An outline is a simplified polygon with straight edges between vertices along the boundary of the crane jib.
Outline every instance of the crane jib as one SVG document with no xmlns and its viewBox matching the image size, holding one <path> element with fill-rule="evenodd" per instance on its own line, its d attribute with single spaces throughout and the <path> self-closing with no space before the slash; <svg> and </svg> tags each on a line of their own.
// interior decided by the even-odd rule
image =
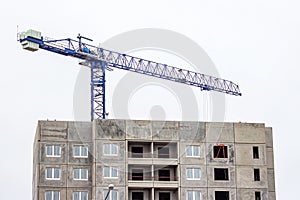
<svg viewBox="0 0 300 200">
<path fill-rule="evenodd" d="M 83 60 L 84 61 L 79 63 L 91 68 L 91 121 L 95 118 L 100 118 L 104 119 L 106 116 L 105 103 L 105 69 L 110 71 L 114 68 L 116 68 L 172 81 L 197 87 L 204 91 L 214 91 L 237 96 L 242 96 L 238 85 L 228 80 L 223 79 L 175 67 L 128 55 L 112 51 L 98 47 L 82 42 L 82 40 L 92 41 L 91 39 L 78 35 L 78 40 L 74 40 L 70 38 L 56 40 L 41 36 L 42 33 L 31 29 L 27 31 L 20 33 L 18 41 L 22 44 L 23 48 L 30 51 L 36 51 L 39 49 L 43 49 L 55 53 L 76 58 Z"/>
</svg>

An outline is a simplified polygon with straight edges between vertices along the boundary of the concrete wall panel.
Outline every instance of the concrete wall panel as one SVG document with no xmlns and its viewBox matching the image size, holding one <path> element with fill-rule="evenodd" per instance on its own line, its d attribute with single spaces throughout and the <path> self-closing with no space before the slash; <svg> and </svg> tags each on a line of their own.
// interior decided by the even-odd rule
<svg viewBox="0 0 300 200">
<path fill-rule="evenodd" d="M 88 200 L 92 200 L 92 189 L 89 187 L 78 187 L 76 188 L 67 188 L 67 196 L 66 200 L 73 200 L 73 192 L 88 192 Z M 62 198 L 61 200 L 63 200 Z"/>
<path fill-rule="evenodd" d="M 223 166 L 208 166 L 207 169 L 207 177 L 208 187 L 214 187 L 231 188 L 235 188 L 236 186 L 236 169 L 235 167 Z M 215 168 L 227 168 L 228 170 L 228 179 L 230 180 L 215 180 L 214 171 Z"/>
<path fill-rule="evenodd" d="M 104 194 L 104 190 L 107 190 L 108 188 L 108 186 L 104 187 L 97 187 L 96 190 L 96 197 L 93 199 L 98 200 L 103 200 L 105 199 Z M 120 187 L 118 186 L 114 188 L 115 189 L 113 190 L 118 192 L 118 199 L 120 200 L 127 199 L 125 198 L 126 196 L 126 191 L 125 193 L 126 188 L 124 187 Z"/>
<path fill-rule="evenodd" d="M 211 200 L 215 200 L 215 191 L 228 191 L 229 193 L 229 199 L 232 200 L 236 200 L 236 189 L 223 187 L 219 187 L 215 188 L 208 188 L 208 198 L 206 199 Z"/>
<path fill-rule="evenodd" d="M 68 177 L 67 169 L 67 165 L 63 165 L 59 164 L 55 165 L 50 165 L 46 164 L 48 165 L 40 165 L 40 167 L 39 186 L 56 187 L 66 187 L 67 185 L 67 175 Z M 46 179 L 46 168 L 48 167 L 55 168 L 59 168 L 60 170 L 60 178 L 61 179 L 57 180 Z"/>
<path fill-rule="evenodd" d="M 212 122 L 210 123 L 206 123 L 206 142 L 213 143 L 220 143 L 218 142 L 227 143 L 232 143 L 234 142 L 234 138 L 233 123 L 216 122 Z"/>
<path fill-rule="evenodd" d="M 266 165 L 266 148 L 265 144 L 239 144 L 239 143 L 235 145 L 236 163 L 236 165 Z M 253 148 L 254 146 L 258 147 L 259 156 L 258 160 L 256 157 L 254 160 L 253 155 Z"/>
<path fill-rule="evenodd" d="M 273 145 L 273 139 L 272 128 L 270 127 L 266 127 L 265 131 L 266 135 L 266 143 L 267 147 L 271 147 L 272 149 Z"/>
<path fill-rule="evenodd" d="M 207 154 L 206 157 L 206 161 L 207 165 L 226 165 L 230 166 L 235 164 L 235 153 L 234 144 L 232 143 L 222 143 L 222 145 L 227 146 L 227 154 L 228 154 L 227 158 L 214 158 L 214 146 L 217 146 L 221 144 L 219 143 L 206 143 L 206 150 L 205 150 Z"/>
<path fill-rule="evenodd" d="M 152 125 L 151 121 L 139 120 L 127 120 L 126 123 L 126 139 L 129 140 L 152 140 Z"/>
<path fill-rule="evenodd" d="M 68 165 L 68 169 L 67 174 L 68 175 L 67 180 L 67 187 L 92 187 L 92 168 L 91 166 L 81 165 Z M 73 169 L 79 169 L 77 168 L 87 169 L 88 171 L 88 180 L 74 180 L 73 171 Z"/>
<path fill-rule="evenodd" d="M 55 141 L 57 142 L 40 142 L 40 163 L 49 164 L 66 164 L 68 161 L 68 146 L 66 142 L 59 142 Z M 56 145 L 61 147 L 61 156 L 59 157 L 47 157 L 46 154 L 46 145 Z"/>
<path fill-rule="evenodd" d="M 240 143 L 265 143 L 265 129 L 264 124 L 252 123 L 234 123 L 235 138 L 235 142 Z"/>
<path fill-rule="evenodd" d="M 68 122 L 68 140 L 71 141 L 92 142 L 92 123 L 90 122 Z"/>
<path fill-rule="evenodd" d="M 187 142 L 183 142 L 179 143 L 180 148 L 179 151 L 179 162 L 182 164 L 189 164 L 193 163 L 194 164 L 205 165 L 206 163 L 206 156 L 207 156 L 206 152 L 206 148 L 205 143 L 200 143 L 196 142 L 190 143 L 186 141 Z M 200 146 L 200 156 L 198 157 L 187 157 L 186 154 L 186 146 L 188 146 L 189 145 L 193 145 Z"/>
<path fill-rule="evenodd" d="M 119 187 L 124 186 L 125 188 L 126 178 L 126 174 L 127 174 L 124 162 L 123 164 L 114 163 L 110 165 L 104 164 L 96 164 L 96 175 L 95 177 L 97 181 L 96 182 L 96 186 L 99 187 L 104 187 L 109 185 L 110 184 L 114 184 L 114 185 Z M 116 167 L 118 170 L 118 178 L 105 178 L 104 175 L 104 166 L 109 166 Z"/>
<path fill-rule="evenodd" d="M 119 120 L 115 119 L 111 120 L 107 119 L 108 120 L 95 120 L 93 125 L 95 130 L 94 131 L 94 139 L 105 139 L 120 140 L 124 140 L 125 138 L 125 132 L 126 130 L 125 120 Z"/>
<path fill-rule="evenodd" d="M 39 121 L 40 134 L 40 140 L 43 141 L 66 141 L 68 137 L 67 138 L 68 130 L 68 122 L 62 121 Z"/>
<path fill-rule="evenodd" d="M 179 137 L 180 141 L 199 142 L 205 142 L 206 134 L 205 122 L 179 122 L 179 129 L 180 127 Z"/>
<path fill-rule="evenodd" d="M 276 193 L 274 192 L 269 192 L 268 195 L 268 200 L 276 200 Z"/>
<path fill-rule="evenodd" d="M 275 180 L 274 169 L 269 169 L 267 170 L 268 180 L 268 188 L 270 192 L 275 192 Z"/>
<path fill-rule="evenodd" d="M 67 198 L 67 192 L 66 188 L 58 188 L 60 189 L 53 187 L 40 187 L 38 193 L 38 199 L 40 200 L 44 200 L 46 199 L 45 195 L 47 191 L 59 191 L 60 193 L 60 199 L 62 200 L 66 200 Z"/>
<path fill-rule="evenodd" d="M 183 187 L 207 187 L 207 175 L 205 166 L 193 165 L 181 165 L 180 168 L 180 172 L 181 170 L 180 176 L 181 180 L 180 181 L 180 185 Z M 187 168 L 200 168 L 200 180 L 191 180 L 187 179 L 187 171 L 186 173 Z"/>
<path fill-rule="evenodd" d="M 273 152 L 273 148 L 267 148 L 267 157 L 266 155 L 267 160 L 267 164 L 268 168 L 274 168 L 274 159 Z"/>
<path fill-rule="evenodd" d="M 125 160 L 126 152 L 125 145 L 125 141 L 107 140 L 97 140 L 95 141 L 96 145 L 96 162 L 99 163 L 104 163 L 120 162 L 124 162 Z M 117 144 L 118 146 L 118 154 L 116 155 L 105 155 L 104 152 L 104 144 Z"/>
<path fill-rule="evenodd" d="M 237 172 L 237 188 L 268 188 L 267 169 L 266 167 L 252 167 L 246 166 L 244 167 L 240 166 L 236 168 Z M 260 181 L 254 181 L 254 168 L 258 168 L 260 171 Z"/>
<path fill-rule="evenodd" d="M 179 139 L 179 122 L 175 121 L 152 121 L 152 135 L 153 140 L 174 141 L 178 141 Z"/>
<path fill-rule="evenodd" d="M 71 142 L 69 144 L 69 150 L 68 152 L 69 162 L 67 163 L 72 164 L 89 165 L 91 165 L 93 162 L 93 155 L 94 157 L 93 150 L 93 144 L 91 143 L 72 142 Z M 73 147 L 77 145 L 81 145 L 89 147 L 88 148 L 88 157 L 74 157 Z"/>
<path fill-rule="evenodd" d="M 207 188 L 191 187 L 181 187 L 181 198 L 178 198 L 184 200 L 188 199 L 187 194 L 188 196 L 188 191 L 195 191 L 200 192 L 200 199 L 202 200 L 206 200 L 208 195 L 207 193 L 207 191 L 208 193 Z"/>
<path fill-rule="evenodd" d="M 237 189 L 237 200 L 255 200 L 255 192 L 260 192 L 261 194 L 261 200 L 268 200 L 268 196 L 268 192 L 265 188 L 264 190 L 260 189 Z M 273 200 L 274 199 L 269 199 L 269 200 Z"/>
</svg>

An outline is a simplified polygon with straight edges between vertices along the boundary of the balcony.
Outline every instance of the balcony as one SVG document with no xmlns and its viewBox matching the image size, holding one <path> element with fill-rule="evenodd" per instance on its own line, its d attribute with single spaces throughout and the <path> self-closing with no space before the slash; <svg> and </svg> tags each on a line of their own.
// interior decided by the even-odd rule
<svg viewBox="0 0 300 200">
<path fill-rule="evenodd" d="M 154 148 L 153 154 L 153 158 L 166 159 L 166 158 L 177 159 L 177 143 L 168 143 L 156 142 L 154 143 L 153 144 L 153 150 Z"/>
<path fill-rule="evenodd" d="M 157 188 L 152 191 L 152 189 L 148 188 L 129 188 L 128 193 L 128 199 L 131 200 L 149 200 L 153 199 L 160 200 L 175 200 L 179 199 L 178 196 L 178 189 L 176 188 L 165 188 L 163 189 Z M 154 192 L 153 194 L 151 193 Z"/>
<path fill-rule="evenodd" d="M 163 177 L 166 178 L 172 179 L 169 181 L 163 181 L 158 179 L 160 178 L 156 177 L 149 177 L 141 181 L 137 180 L 128 180 L 128 187 L 141 188 L 155 187 L 158 188 L 175 188 L 179 187 L 178 178 L 179 177 Z"/>
<path fill-rule="evenodd" d="M 147 187 L 158 187 L 169 188 L 178 187 L 177 166 L 151 166 L 133 165 L 129 165 L 128 170 L 129 168 L 128 177 L 128 186 L 131 187 L 140 187 L 138 188 Z M 154 171 L 151 170 L 154 169 Z"/>
<path fill-rule="evenodd" d="M 177 143 L 155 142 L 128 142 L 128 160 L 129 164 L 152 164 L 152 161 L 154 164 L 171 165 L 177 165 L 178 163 Z"/>
<path fill-rule="evenodd" d="M 151 200 L 152 198 L 152 190 L 150 188 L 144 189 L 146 188 L 137 189 L 139 188 L 130 188 L 128 191 L 128 199 L 131 200 Z"/>
</svg>

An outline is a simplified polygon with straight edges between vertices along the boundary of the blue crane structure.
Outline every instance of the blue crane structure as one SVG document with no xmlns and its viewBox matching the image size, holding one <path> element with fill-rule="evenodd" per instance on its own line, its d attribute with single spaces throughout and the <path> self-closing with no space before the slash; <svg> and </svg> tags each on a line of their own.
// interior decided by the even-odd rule
<svg viewBox="0 0 300 200">
<path fill-rule="evenodd" d="M 91 120 L 98 118 L 105 119 L 106 115 L 105 100 L 105 74 L 106 70 L 111 71 L 115 68 L 121 69 L 151 76 L 176 82 L 198 87 L 202 90 L 211 91 L 215 91 L 237 96 L 241 96 L 238 85 L 230 81 L 215 77 L 167 65 L 136 57 L 94 46 L 82 41 L 84 40 L 92 42 L 91 39 L 78 35 L 76 40 L 70 38 L 62 39 L 49 39 L 51 38 L 41 36 L 41 32 L 30 29 L 30 30 L 18 34 L 18 40 L 26 50 L 35 51 L 39 49 L 43 49 L 52 52 L 66 56 L 77 58 L 81 60 L 80 64 L 90 67 L 91 73 Z"/>
</svg>

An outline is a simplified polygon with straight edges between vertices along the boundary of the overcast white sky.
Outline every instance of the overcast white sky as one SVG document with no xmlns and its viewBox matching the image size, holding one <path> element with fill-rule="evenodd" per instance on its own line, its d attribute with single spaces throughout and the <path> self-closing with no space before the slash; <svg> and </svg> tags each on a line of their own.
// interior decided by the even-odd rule
<svg viewBox="0 0 300 200">
<path fill-rule="evenodd" d="M 233 0 L 195 0 L 191 1 L 165 0 L 140 1 L 136 0 L 119 1 L 113 0 L 108 1 L 84 0 L 62 1 L 55 0 L 49 1 L 32 0 L 22 1 L 11 0 L 1 5 L 0 11 L 1 21 L 1 71 L 0 76 L 1 98 L 0 103 L 1 136 L 0 145 L 2 155 L 0 170 L 0 183 L 1 199 L 31 199 L 32 169 L 32 147 L 37 121 L 41 119 L 73 120 L 73 92 L 77 76 L 80 69 L 76 59 L 68 58 L 43 51 L 33 53 L 22 50 L 16 39 L 16 28 L 17 24 L 23 30 L 33 28 L 41 31 L 45 35 L 55 38 L 75 37 L 79 33 L 94 39 L 95 45 L 123 32 L 141 28 L 159 28 L 172 30 L 185 35 L 195 41 L 204 49 L 215 64 L 221 76 L 239 83 L 243 97 L 227 97 L 226 121 L 261 122 L 273 128 L 275 151 L 276 189 L 278 199 L 297 199 L 298 195 L 300 175 L 299 170 L 300 163 L 299 154 L 299 135 L 298 120 L 300 96 L 298 91 L 300 84 L 299 75 L 300 53 L 300 3 L 296 0 L 253 0 L 249 1 Z"/>
</svg>

